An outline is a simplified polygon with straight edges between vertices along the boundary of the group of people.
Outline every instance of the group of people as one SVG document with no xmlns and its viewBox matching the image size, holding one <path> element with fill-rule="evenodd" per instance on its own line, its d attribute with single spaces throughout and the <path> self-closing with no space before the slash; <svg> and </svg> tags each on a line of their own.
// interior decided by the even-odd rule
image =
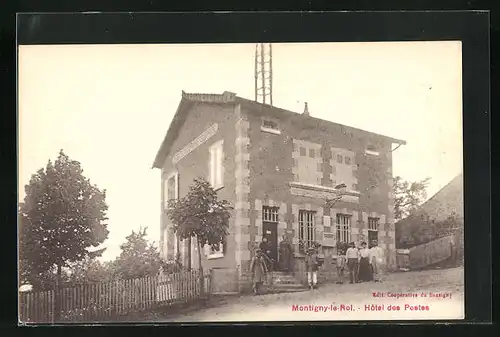
<svg viewBox="0 0 500 337">
<path fill-rule="evenodd" d="M 258 248 L 255 251 L 255 255 L 251 262 L 250 269 L 253 280 L 253 290 L 254 294 L 258 294 L 265 280 L 267 273 L 274 270 L 277 262 L 272 257 L 271 246 L 266 237 L 264 237 Z M 283 236 L 279 246 L 279 253 L 278 266 L 281 271 L 288 272 L 292 271 L 293 249 L 287 237 Z"/>
<path fill-rule="evenodd" d="M 361 242 L 359 248 L 352 242 L 348 244 L 340 244 L 338 247 L 338 252 L 336 260 L 338 277 L 340 284 L 344 283 L 344 272 L 347 268 L 350 283 L 368 282 L 371 281 L 380 282 L 384 264 L 383 250 L 378 245 L 376 241 L 372 241 L 372 248 L 368 248 L 366 242 Z M 250 271 L 252 275 L 254 294 L 258 294 L 265 279 L 268 272 L 273 270 L 274 260 L 270 256 L 271 251 L 269 244 L 265 238 L 255 251 L 255 255 L 250 264 Z M 308 285 L 312 289 L 317 288 L 318 272 L 319 268 L 322 264 L 315 247 L 308 247 L 305 259 Z M 292 249 L 285 237 L 280 245 L 280 269 L 287 271 L 291 270 Z"/>
<path fill-rule="evenodd" d="M 337 258 L 337 271 L 339 278 L 338 283 L 343 283 L 344 279 L 344 270 L 347 269 L 349 276 L 349 283 L 369 282 L 370 281 L 381 282 L 381 273 L 384 267 L 383 249 L 378 246 L 377 241 L 372 241 L 372 248 L 368 248 L 366 242 L 361 242 L 361 243 L 358 249 L 352 241 L 346 248 L 344 244 L 340 246 Z"/>
</svg>

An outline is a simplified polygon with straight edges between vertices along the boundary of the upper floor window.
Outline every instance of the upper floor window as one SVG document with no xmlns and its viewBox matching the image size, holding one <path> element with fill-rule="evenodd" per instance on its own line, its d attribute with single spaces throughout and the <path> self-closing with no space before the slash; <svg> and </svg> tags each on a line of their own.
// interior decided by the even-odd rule
<svg viewBox="0 0 500 337">
<path fill-rule="evenodd" d="M 300 156 L 306 156 L 307 150 L 306 152 L 306 148 L 302 147 L 300 147 Z"/>
<path fill-rule="evenodd" d="M 309 157 L 311 158 L 315 158 L 315 149 L 309 149 Z"/>
<path fill-rule="evenodd" d="M 224 160 L 223 145 L 223 141 L 219 141 L 211 146 L 209 149 L 209 181 L 213 188 L 216 189 L 223 187 L 223 181 L 224 169 L 223 164 Z"/>
<path fill-rule="evenodd" d="M 378 156 L 379 156 L 379 152 L 377 151 L 376 147 L 372 145 L 368 145 L 366 148 L 365 153 L 369 155 Z"/>
<path fill-rule="evenodd" d="M 344 161 L 346 165 L 350 165 L 351 161 L 351 158 L 347 156 L 346 156 L 344 160 Z"/>
<path fill-rule="evenodd" d="M 267 132 L 277 134 L 281 134 L 281 133 L 278 127 L 278 123 L 275 121 L 271 119 L 267 118 L 263 118 L 262 121 L 261 130 Z"/>
<path fill-rule="evenodd" d="M 341 164 L 342 164 L 343 160 L 343 156 L 339 154 L 338 156 L 337 154 L 337 162 Z"/>
</svg>

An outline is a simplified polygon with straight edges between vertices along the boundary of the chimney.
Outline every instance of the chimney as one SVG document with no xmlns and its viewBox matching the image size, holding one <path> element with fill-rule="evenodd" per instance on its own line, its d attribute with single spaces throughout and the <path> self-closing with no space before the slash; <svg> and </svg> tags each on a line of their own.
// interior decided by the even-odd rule
<svg viewBox="0 0 500 337">
<path fill-rule="evenodd" d="M 303 115 L 307 115 L 308 116 L 310 115 L 308 109 L 308 104 L 306 101 L 305 104 Z"/>
</svg>

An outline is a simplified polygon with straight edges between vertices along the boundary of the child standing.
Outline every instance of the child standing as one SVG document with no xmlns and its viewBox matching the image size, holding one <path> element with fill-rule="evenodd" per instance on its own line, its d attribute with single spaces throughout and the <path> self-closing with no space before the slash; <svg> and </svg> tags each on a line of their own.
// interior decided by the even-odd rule
<svg viewBox="0 0 500 337">
<path fill-rule="evenodd" d="M 314 248 L 310 247 L 308 250 L 306 258 L 306 265 L 307 271 L 308 283 L 311 289 L 311 290 L 317 287 L 317 274 L 319 266 L 318 256 L 317 255 Z"/>
<path fill-rule="evenodd" d="M 343 284 L 344 282 L 344 270 L 346 266 L 345 247 L 342 245 L 338 252 L 336 260 L 337 270 L 338 279 L 337 284 Z"/>
<path fill-rule="evenodd" d="M 252 259 L 250 267 L 250 271 L 252 275 L 253 289 L 254 295 L 259 294 L 261 286 L 265 280 L 267 269 L 266 265 L 261 249 L 256 249 L 255 253 L 257 254 Z"/>
</svg>

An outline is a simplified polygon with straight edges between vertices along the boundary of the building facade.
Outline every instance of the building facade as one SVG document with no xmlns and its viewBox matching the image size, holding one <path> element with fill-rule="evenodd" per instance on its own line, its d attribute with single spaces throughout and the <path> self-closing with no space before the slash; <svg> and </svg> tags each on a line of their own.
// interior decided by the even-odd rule
<svg viewBox="0 0 500 337">
<path fill-rule="evenodd" d="M 218 252 L 205 248 L 202 254 L 204 267 L 223 270 L 236 270 L 236 279 L 247 270 L 255 247 L 265 236 L 270 241 L 273 255 L 277 256 L 277 247 L 281 237 L 287 236 L 293 244 L 296 258 L 303 258 L 302 248 L 315 242 L 321 243 L 321 254 L 335 256 L 337 242 L 352 242 L 378 240 L 380 246 L 387 251 L 388 264 L 395 267 L 395 234 L 393 214 L 392 179 L 392 150 L 394 144 L 406 144 L 403 141 L 319 119 L 310 116 L 307 110 L 300 114 L 241 98 L 230 92 L 219 94 L 189 94 L 183 92 L 181 101 L 153 165 L 162 171 L 161 251 L 164 258 L 173 259 L 179 253 L 184 265 L 196 268 L 198 264 L 197 245 L 189 240 L 180 241 L 173 234 L 164 211 L 168 200 L 185 194 L 195 178 L 204 177 L 217 189 L 219 197 L 230 201 L 234 207 L 230 223 L 230 233 Z M 333 199 L 338 201 L 332 204 L 326 202 Z"/>
</svg>

